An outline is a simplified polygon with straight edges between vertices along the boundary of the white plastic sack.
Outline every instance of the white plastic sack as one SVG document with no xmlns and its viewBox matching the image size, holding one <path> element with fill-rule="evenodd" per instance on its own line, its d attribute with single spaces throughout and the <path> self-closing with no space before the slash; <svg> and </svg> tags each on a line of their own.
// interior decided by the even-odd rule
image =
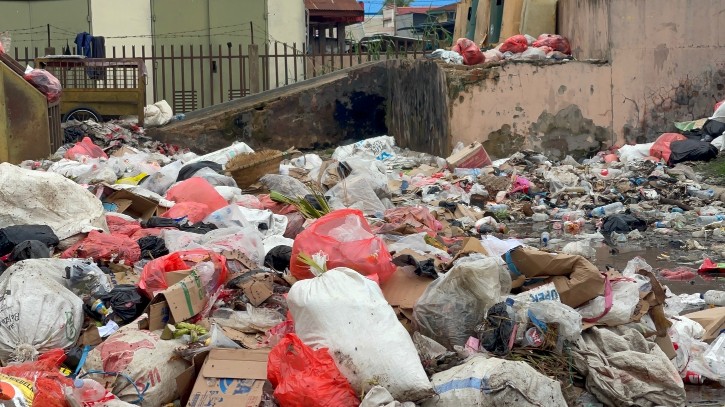
<svg viewBox="0 0 725 407">
<path fill-rule="evenodd" d="M 111 391 L 120 399 L 127 402 L 135 402 L 138 398 L 137 390 L 141 391 L 145 388 L 143 406 L 160 406 L 171 402 L 180 396 L 177 392 L 176 377 L 189 367 L 189 363 L 174 354 L 174 349 L 184 343 L 180 340 L 161 340 L 157 333 L 145 330 L 138 330 L 136 320 L 120 329 L 89 353 L 84 368 L 88 370 L 102 371 L 122 374 L 133 380 L 133 384 L 120 375 L 115 377 L 111 376 L 91 375 L 87 376 L 105 385 L 106 379 L 111 381 Z"/>
<path fill-rule="evenodd" d="M 463 364 L 433 375 L 432 381 L 438 396 L 424 403 L 422 407 L 460 407 L 464 406 L 495 407 L 503 406 L 532 407 L 567 406 L 566 401 L 563 396 L 559 382 L 546 377 L 524 362 L 516 362 L 495 358 L 488 358 L 479 355 L 473 357 Z"/>
<path fill-rule="evenodd" d="M 625 324 L 629 322 L 640 299 L 639 294 L 639 286 L 637 282 L 623 281 L 617 281 L 612 283 L 612 289 L 613 297 L 612 306 L 609 312 L 596 322 L 610 326 L 615 326 Z M 594 318 L 600 316 L 605 310 L 605 300 L 604 296 L 598 296 L 583 306 L 576 309 L 583 318 Z"/>
<path fill-rule="evenodd" d="M 693 338 L 699 340 L 704 336 L 706 332 L 701 324 L 684 316 L 678 316 L 668 319 L 672 322 L 672 326 L 668 329 L 676 331 L 678 335 Z"/>
<path fill-rule="evenodd" d="M 237 187 L 236 181 L 231 177 L 224 175 L 218 173 L 209 167 L 205 167 L 198 170 L 192 177 L 203 178 L 213 186 Z"/>
<path fill-rule="evenodd" d="M 255 152 L 247 144 L 240 142 L 235 142 L 230 146 L 202 156 L 200 156 L 188 161 L 187 164 L 203 161 L 211 161 L 221 165 L 225 166 L 227 162 L 237 155 L 251 153 Z"/>
<path fill-rule="evenodd" d="M 164 195 L 169 188 L 175 183 L 180 171 L 185 164 L 181 161 L 176 161 L 163 167 L 157 172 L 151 175 L 141 182 L 140 186 L 153 192 L 160 195 Z"/>
<path fill-rule="evenodd" d="M 82 327 L 84 316 L 82 300 L 53 278 L 26 268 L 20 268 L 3 273 L 0 279 L 0 292 L 4 294 L 0 298 L 0 361 L 5 365 L 11 361 L 21 362 L 35 360 L 40 353 L 56 348 L 66 348 L 72 345 L 77 339 Z"/>
<path fill-rule="evenodd" d="M 310 170 L 318 168 L 322 165 L 323 161 L 317 154 L 306 154 L 302 156 L 295 158 L 291 160 L 291 164 L 296 167 L 305 169 Z"/>
<path fill-rule="evenodd" d="M 144 127 L 155 127 L 162 126 L 168 123 L 173 116 L 173 111 L 170 105 L 164 100 L 163 100 L 147 106 L 144 109 Z"/>
<path fill-rule="evenodd" d="M 537 319 L 547 324 L 554 323 L 558 323 L 558 332 L 561 338 L 571 342 L 575 342 L 581 337 L 582 323 L 581 315 L 577 313 L 574 309 L 565 304 L 558 301 L 543 301 L 530 304 L 529 312 Z"/>
<path fill-rule="evenodd" d="M 250 209 L 233 204 L 215 211 L 204 220 L 205 223 L 211 223 L 220 228 L 235 227 L 247 227 L 252 226 L 260 230 L 264 236 L 283 235 L 287 227 L 288 219 L 286 216 L 275 214 L 268 210 Z"/>
<path fill-rule="evenodd" d="M 719 136 L 717 137 L 710 143 L 714 146 L 721 152 L 725 150 L 725 136 Z"/>
<path fill-rule="evenodd" d="M 594 259 L 596 255 L 596 251 L 593 246 L 591 241 L 587 240 L 578 240 L 580 241 L 569 242 L 562 248 L 561 253 L 565 254 L 574 255 L 578 255 L 586 258 L 590 260 Z"/>
<path fill-rule="evenodd" d="M 646 143 L 648 144 L 626 145 L 622 146 L 617 152 L 619 156 L 620 161 L 626 163 L 633 161 L 642 160 L 650 155 L 650 150 L 654 143 Z"/>
<path fill-rule="evenodd" d="M 243 193 L 241 189 L 236 187 L 222 186 L 216 186 L 215 189 L 229 204 L 234 203 L 241 199 L 242 199 Z"/>
<path fill-rule="evenodd" d="M 507 294 L 511 287 L 511 279 L 507 270 L 495 258 L 489 257 L 457 264 L 448 272 L 430 284 L 415 305 L 413 315 L 414 324 L 419 331 L 452 351 L 455 345 L 463 346 L 470 336 L 474 334 L 476 326 L 482 323 L 485 319 L 486 310 L 500 301 L 501 296 Z"/>
<path fill-rule="evenodd" d="M 398 401 L 394 400 L 393 396 L 383 387 L 375 385 L 370 389 L 363 399 L 359 407 L 414 407 L 417 405 L 412 402 L 406 402 L 402 403 Z"/>
<path fill-rule="evenodd" d="M 383 161 L 395 155 L 394 149 L 395 143 L 395 139 L 390 136 L 380 136 L 359 141 L 353 144 L 337 147 L 331 158 L 342 162 L 349 157 L 353 157 L 372 159 Z"/>
<path fill-rule="evenodd" d="M 367 389 L 373 382 L 387 389 L 396 401 L 418 401 L 433 395 L 432 387 L 422 366 L 415 347 L 408 333 L 398 320 L 393 310 L 385 299 L 378 285 L 360 274 L 348 268 L 336 268 L 312 279 L 298 281 L 291 288 L 287 301 L 295 323 L 296 333 L 303 342 L 315 349 L 328 348 L 339 369 L 357 392 Z"/>
<path fill-rule="evenodd" d="M 432 52 L 430 56 L 433 58 L 438 58 L 442 60 L 447 63 L 459 65 L 463 65 L 463 58 L 458 52 L 449 50 L 440 49 L 436 49 L 436 50 Z"/>
<path fill-rule="evenodd" d="M 497 258 L 501 258 L 501 256 L 512 249 L 523 245 L 523 243 L 519 240 L 511 238 L 511 239 L 502 240 L 494 236 L 490 235 L 485 235 L 481 240 L 481 244 L 487 251 L 490 255 Z"/>
<path fill-rule="evenodd" d="M 0 228 L 16 225 L 35 224 L 47 225 L 52 228 L 57 237 L 62 240 L 74 235 L 96 229 L 108 232 L 101 201 L 81 186 L 61 175 L 45 172 L 26 170 L 8 163 L 1 163 L 0 168 Z"/>
</svg>

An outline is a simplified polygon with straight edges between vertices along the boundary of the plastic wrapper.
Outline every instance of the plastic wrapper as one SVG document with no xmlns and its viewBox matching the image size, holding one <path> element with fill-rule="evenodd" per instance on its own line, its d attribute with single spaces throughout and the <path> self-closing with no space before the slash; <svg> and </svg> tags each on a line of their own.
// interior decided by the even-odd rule
<svg viewBox="0 0 725 407">
<path fill-rule="evenodd" d="M 571 55 L 571 47 L 569 42 L 567 38 L 560 35 L 550 34 L 541 34 L 538 38 L 533 44 L 534 47 L 543 47 L 545 46 L 551 48 L 552 50 L 561 52 L 567 55 Z"/>
<path fill-rule="evenodd" d="M 413 319 L 418 331 L 451 350 L 456 346 L 463 346 L 474 333 L 476 327 L 484 321 L 485 313 L 480 310 L 486 310 L 500 301 L 501 295 L 507 294 L 511 286 L 511 276 L 496 258 L 482 258 L 477 260 L 460 263 L 428 286 L 414 307 Z M 479 310 L 479 312 L 471 312 L 471 310 Z"/>
<path fill-rule="evenodd" d="M 529 313 L 539 320 L 547 324 L 554 323 L 558 324 L 558 333 L 560 338 L 571 342 L 575 342 L 581 337 L 582 323 L 581 315 L 576 311 L 567 305 L 557 301 L 544 301 L 536 303 L 529 308 Z"/>
<path fill-rule="evenodd" d="M 349 177 L 342 180 L 325 194 L 330 206 L 335 209 L 351 208 L 360 210 L 368 215 L 381 214 L 387 209 L 386 205 L 382 202 L 375 192 L 374 187 L 374 182 L 367 176 L 358 175 Z"/>
<path fill-rule="evenodd" d="M 175 182 L 181 169 L 184 165 L 182 161 L 176 161 L 163 167 L 157 172 L 151 175 L 140 183 L 140 186 L 158 194 L 163 195 Z"/>
<path fill-rule="evenodd" d="M 268 174 L 260 178 L 259 182 L 263 185 L 270 191 L 278 192 L 293 199 L 306 196 L 312 192 L 300 181 L 288 175 Z"/>
<path fill-rule="evenodd" d="M 284 316 L 274 309 L 253 307 L 251 304 L 247 304 L 245 311 L 237 311 L 226 308 L 217 309 L 212 315 L 211 320 L 223 327 L 227 327 L 247 333 L 252 333 L 265 332 L 284 321 Z"/>
<path fill-rule="evenodd" d="M 357 407 L 360 402 L 349 382 L 340 372 L 326 348 L 314 350 L 305 344 L 294 334 L 288 334 L 270 352 L 268 364 L 268 379 L 275 388 L 274 397 L 281 405 L 294 406 L 321 407 L 331 406 L 348 407 Z"/>
<path fill-rule="evenodd" d="M 299 253 L 304 253 L 310 256 L 322 252 L 327 256 L 327 268 L 348 267 L 364 275 L 379 279 L 380 283 L 385 281 L 396 271 L 392 259 L 382 239 L 373 235 L 367 222 L 359 210 L 345 209 L 332 212 L 320 218 L 296 237 L 293 249 L 290 270 L 297 279 L 304 279 L 313 277 L 308 266 L 298 259 Z"/>
<path fill-rule="evenodd" d="M 241 349 L 242 347 L 227 337 L 219 326 L 218 324 L 213 324 L 210 329 L 208 334 L 199 338 L 198 341 L 205 345 L 201 347 L 180 347 L 177 352 L 185 359 L 188 361 L 192 361 L 195 356 L 201 353 L 209 351 L 212 349 Z"/>
<path fill-rule="evenodd" d="M 182 202 L 174 205 L 173 207 L 161 214 L 161 217 L 178 220 L 185 219 L 188 223 L 193 224 L 201 222 L 213 212 L 207 204 L 196 202 Z"/>
<path fill-rule="evenodd" d="M 50 103 L 54 103 L 60 100 L 62 92 L 62 87 L 60 81 L 48 71 L 41 69 L 33 69 L 29 72 L 25 72 L 24 79 L 45 95 L 47 99 Z"/>
<path fill-rule="evenodd" d="M 191 202 L 206 205 L 210 213 L 228 205 L 226 201 L 214 188 L 211 184 L 204 179 L 195 177 L 178 183 L 170 188 L 166 193 L 166 199 L 179 203 Z"/>
<path fill-rule="evenodd" d="M 105 152 L 98 146 L 94 144 L 92 140 L 88 137 L 84 137 L 82 140 L 66 151 L 65 158 L 69 159 L 78 160 L 83 156 L 94 158 L 108 158 Z"/>
</svg>

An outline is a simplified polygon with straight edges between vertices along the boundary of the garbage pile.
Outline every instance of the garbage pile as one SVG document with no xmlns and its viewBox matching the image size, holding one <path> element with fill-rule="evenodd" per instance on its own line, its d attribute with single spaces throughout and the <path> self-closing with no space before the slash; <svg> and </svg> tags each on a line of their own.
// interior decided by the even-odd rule
<svg viewBox="0 0 725 407">
<path fill-rule="evenodd" d="M 546 60 L 554 61 L 571 59 L 571 47 L 568 38 L 555 34 L 542 34 L 537 38 L 527 35 L 518 34 L 511 37 L 502 42 L 495 47 L 485 50 L 475 44 L 472 40 L 465 38 L 458 39 L 451 50 L 437 49 L 426 57 L 434 59 L 440 59 L 449 64 L 464 65 L 475 65 L 513 60 L 523 61 Z"/>
<path fill-rule="evenodd" d="M 163 406 L 172 403 L 189 406 L 407 406 L 518 405 L 683 405 L 686 397 L 684 383 L 725 383 L 725 292 L 713 290 L 701 295 L 677 295 L 661 283 L 662 273 L 636 257 L 623 270 L 595 266 L 593 242 L 605 241 L 614 252 L 627 240 L 666 237 L 694 250 L 704 249 L 697 236 L 724 236 L 722 189 L 704 184 L 688 165 L 665 165 L 674 145 L 622 148 L 579 162 L 570 157 L 557 164 L 531 151 L 493 162 L 480 143 L 460 147 L 447 159 L 397 148 L 392 137 L 377 137 L 337 148 L 330 157 L 309 153 L 256 151 L 242 142 L 203 156 L 145 139 L 142 129 L 117 122 L 101 124 L 86 121 L 65 127 L 68 143 L 49 160 L 0 165 L 0 249 L 2 253 L 0 336 L 0 389 L 19 406 Z M 696 273 L 715 275 L 725 267 L 708 259 Z"/>
</svg>

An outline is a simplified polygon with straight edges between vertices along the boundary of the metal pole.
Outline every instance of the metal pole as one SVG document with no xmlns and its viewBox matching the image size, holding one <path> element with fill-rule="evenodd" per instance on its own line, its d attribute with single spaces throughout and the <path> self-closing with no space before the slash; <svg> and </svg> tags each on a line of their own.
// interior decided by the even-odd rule
<svg viewBox="0 0 725 407">
<path fill-rule="evenodd" d="M 476 23 L 477 9 L 479 5 L 479 0 L 473 0 L 471 7 L 471 14 L 467 29 L 466 36 L 469 40 L 475 41 Z"/>
<path fill-rule="evenodd" d="M 50 48 L 51 46 L 51 29 L 50 24 L 47 24 L 47 47 Z"/>
<path fill-rule="evenodd" d="M 250 21 L 251 39 L 251 44 L 254 44 L 254 30 L 253 23 L 254 22 Z"/>
</svg>

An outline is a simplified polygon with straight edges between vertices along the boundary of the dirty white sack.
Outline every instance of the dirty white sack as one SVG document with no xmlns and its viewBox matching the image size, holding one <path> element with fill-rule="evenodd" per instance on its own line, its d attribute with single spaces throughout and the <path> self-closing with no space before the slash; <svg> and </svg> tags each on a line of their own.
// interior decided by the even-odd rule
<svg viewBox="0 0 725 407">
<path fill-rule="evenodd" d="M 83 187 L 59 174 L 38 171 L 26 170 L 9 163 L 1 163 L 0 168 L 0 228 L 16 225 L 49 225 L 60 240 L 95 229 L 108 230 L 101 201 Z"/>
<path fill-rule="evenodd" d="M 575 368 L 586 377 L 586 389 L 605 405 L 627 406 L 634 405 L 645 407 L 662 406 L 678 406 L 685 405 L 685 391 L 681 377 L 674 365 L 655 343 L 647 341 L 639 332 L 633 329 L 619 329 L 617 333 L 607 328 L 600 328 L 595 326 L 582 333 L 582 337 L 576 344 L 572 352 Z"/>
<path fill-rule="evenodd" d="M 328 348 L 339 369 L 358 393 L 369 387 L 369 383 L 374 382 L 388 390 L 396 401 L 420 401 L 434 394 L 411 338 L 384 297 L 379 286 L 375 282 L 348 268 L 335 268 L 317 277 L 295 283 L 289 293 L 287 301 L 295 323 L 296 333 L 303 342 L 314 349 Z"/>
<path fill-rule="evenodd" d="M 514 405 L 518 407 L 535 407 L 566 406 L 567 404 L 562 394 L 560 383 L 543 375 L 524 362 L 516 362 L 495 358 L 487 358 L 483 356 L 474 356 L 463 364 L 433 375 L 432 381 L 438 396 L 424 403 L 422 407 L 449 407 L 468 406 L 495 407 L 507 405 Z"/>
<path fill-rule="evenodd" d="M 65 348 L 71 346 L 77 339 L 82 327 L 84 316 L 82 300 L 53 278 L 40 271 L 22 267 L 6 271 L 0 278 L 0 314 L 0 361 L 5 365 L 11 361 L 21 362 L 35 360 L 39 354 L 57 348 Z"/>
<path fill-rule="evenodd" d="M 144 127 L 155 127 L 162 126 L 168 123 L 173 116 L 173 111 L 170 105 L 164 100 L 157 102 L 152 105 L 149 105 L 144 108 Z"/>
<path fill-rule="evenodd" d="M 122 374 L 130 378 L 135 383 L 133 384 L 121 376 L 88 375 L 93 379 L 105 385 L 107 380 L 110 385 L 109 389 L 122 401 L 133 402 L 138 399 L 137 386 L 140 392 L 144 389 L 142 406 L 160 406 L 171 402 L 180 396 L 177 392 L 176 377 L 184 371 L 190 364 L 174 354 L 174 349 L 183 344 L 180 340 L 161 340 L 157 333 L 138 329 L 137 320 L 123 327 L 91 351 L 88 355 L 85 366 L 86 370 L 102 371 Z"/>
</svg>

